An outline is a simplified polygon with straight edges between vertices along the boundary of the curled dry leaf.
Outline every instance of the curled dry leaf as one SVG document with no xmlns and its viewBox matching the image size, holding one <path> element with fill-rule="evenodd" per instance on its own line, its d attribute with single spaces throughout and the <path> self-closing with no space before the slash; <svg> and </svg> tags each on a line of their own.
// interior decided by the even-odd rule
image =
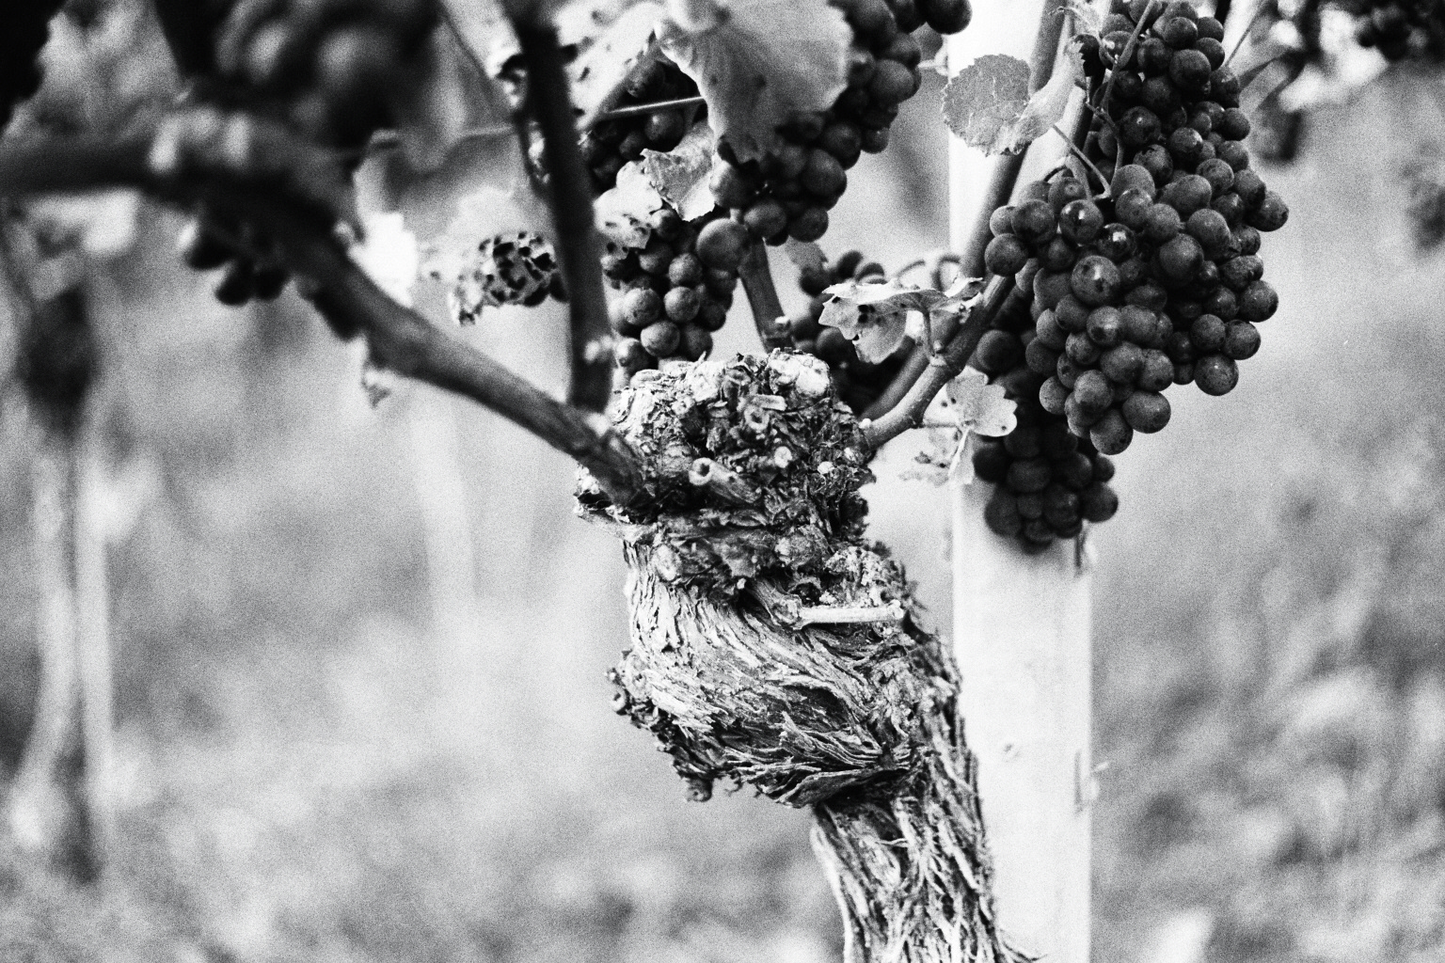
<svg viewBox="0 0 1445 963">
<path fill-rule="evenodd" d="M 834 296 L 824 307 L 819 323 L 826 326 L 836 327 L 854 344 L 860 358 L 866 362 L 877 363 L 891 355 L 902 343 L 907 333 L 908 316 L 912 312 L 927 313 L 948 298 L 940 291 L 906 286 L 896 278 L 883 282 L 861 282 L 852 279 L 829 287 L 824 292 Z"/>
<path fill-rule="evenodd" d="M 657 28 L 661 47 L 698 86 L 708 105 L 710 118 L 718 137 L 726 137 L 741 161 L 758 159 L 781 144 L 778 128 L 794 113 L 826 110 L 846 87 L 847 54 L 852 34 L 841 11 L 822 0 L 739 0 L 725 5 L 707 0 L 680 1 L 669 6 L 670 17 Z"/>
<path fill-rule="evenodd" d="M 676 210 L 684 220 L 694 220 L 711 212 L 716 205 L 708 185 L 708 179 L 714 163 L 714 138 L 712 130 L 706 122 L 700 121 L 694 125 L 677 147 L 666 153 L 644 148 L 641 168 L 648 181 L 659 196 Z"/>
</svg>

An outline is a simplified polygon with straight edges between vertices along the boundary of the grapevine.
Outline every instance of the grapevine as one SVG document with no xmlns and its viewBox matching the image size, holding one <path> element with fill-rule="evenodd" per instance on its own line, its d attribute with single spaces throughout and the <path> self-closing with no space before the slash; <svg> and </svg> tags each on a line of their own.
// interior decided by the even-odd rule
<svg viewBox="0 0 1445 963">
<path fill-rule="evenodd" d="M 968 382 L 1004 416 L 958 416 L 959 436 L 980 428 L 965 456 L 990 494 L 986 524 L 1035 553 L 1115 514 L 1114 457 L 1170 420 L 1169 388 L 1193 383 L 1212 396 L 1231 391 L 1278 303 L 1259 256 L 1261 234 L 1284 226 L 1289 210 L 1251 167 L 1239 80 L 1227 63 L 1222 24 L 1186 3 L 1120 2 L 1095 35 L 1078 40 L 1079 70 L 1025 79 L 1025 110 L 989 138 L 1014 154 L 1058 126 L 1076 79 L 1086 87 L 1089 123 L 1074 145 L 1083 165 L 1058 168 L 991 212 L 988 243 L 955 258 L 969 276 L 920 290 L 854 251 L 804 267 L 800 281 L 810 303 L 779 328 L 765 246 L 820 239 L 861 155 L 886 149 L 897 110 L 922 85 L 920 27 L 955 33 L 970 20 L 967 0 L 837 0 L 810 10 L 825 53 L 812 91 L 749 128 L 676 42 L 723 45 L 727 31 L 667 22 L 595 115 L 574 107 L 559 30 L 539 5 L 508 8 L 522 74 L 516 144 L 553 216 L 551 238 L 484 225 L 451 307 L 471 322 L 485 306 L 568 300 L 572 394 L 565 403 L 433 325 L 371 275 L 343 229 L 357 222 L 348 174 L 376 131 L 399 122 L 397 93 L 422 84 L 442 10 L 434 0 L 239 0 L 187 35 L 172 19 L 171 38 L 192 81 L 190 103 L 121 138 L 87 169 L 88 143 L 51 143 L 23 157 L 0 156 L 0 185 L 19 191 L 137 185 L 198 215 L 181 240 L 188 264 L 223 271 L 217 295 L 229 303 L 278 294 L 291 270 L 337 335 L 364 338 L 373 363 L 484 403 L 550 443 L 584 467 L 578 506 L 619 534 L 628 565 L 633 644 L 616 671 L 619 711 L 657 736 L 699 799 L 718 781 L 749 785 L 782 803 L 815 809 L 820 850 L 837 880 L 851 941 L 866 958 L 1014 960 L 1016 955 L 995 929 L 975 770 L 956 718 L 957 677 L 938 638 L 919 628 L 903 570 L 865 537 L 863 486 L 878 446 L 914 425 L 943 386 L 958 410 Z M 741 286 L 768 347 L 791 341 L 765 358 L 713 359 L 713 342 Z M 607 193 L 633 204 L 604 247 L 594 216 Z M 668 180 L 700 139 L 703 170 L 689 187 Z M 1037 44 L 1052 60 L 1062 27 L 1051 22 Z"/>
</svg>

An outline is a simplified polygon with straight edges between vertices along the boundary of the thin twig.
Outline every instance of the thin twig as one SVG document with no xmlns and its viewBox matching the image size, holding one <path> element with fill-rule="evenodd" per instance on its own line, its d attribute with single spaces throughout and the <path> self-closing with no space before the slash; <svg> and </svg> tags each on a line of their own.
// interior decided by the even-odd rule
<svg viewBox="0 0 1445 963">
<path fill-rule="evenodd" d="M 1109 181 L 1092 161 L 1075 145 L 1071 134 L 1061 128 L 1058 124 L 1054 124 L 1051 129 L 1065 141 L 1071 154 L 1077 158 L 1091 172 L 1095 175 L 1104 191 L 1109 188 Z"/>
<path fill-rule="evenodd" d="M 784 312 L 773 279 L 765 245 L 755 242 L 745 257 L 739 271 L 744 290 L 748 299 L 757 331 L 764 347 L 769 350 L 792 346 L 792 341 Z"/>
<path fill-rule="evenodd" d="M 612 359 L 605 346 L 610 333 L 592 201 L 592 179 L 581 154 L 565 68 L 555 25 L 526 18 L 537 13 L 523 13 L 513 21 L 528 79 L 527 85 L 529 112 L 541 128 L 548 174 L 548 197 L 554 221 L 558 259 L 567 294 L 571 324 L 571 380 L 569 396 L 571 403 L 588 410 L 603 412 L 611 398 Z"/>
<path fill-rule="evenodd" d="M 1226 57 L 1223 66 L 1228 66 L 1242 47 L 1252 31 L 1269 6 L 1264 0 L 1259 1 L 1250 19 L 1246 24 L 1235 44 Z"/>
<path fill-rule="evenodd" d="M 995 276 L 989 281 L 978 303 L 974 306 L 944 350 L 932 359 L 925 370 L 897 406 L 880 417 L 863 425 L 864 435 L 874 450 L 906 430 L 921 425 L 927 407 L 940 390 L 963 370 L 983 334 L 1013 288 L 1013 278 Z"/>
<path fill-rule="evenodd" d="M 596 117 L 596 121 L 603 121 L 647 114 L 672 109 L 690 107 L 700 105 L 706 102 L 704 97 L 699 95 L 644 104 L 629 105 L 612 109 L 601 113 Z"/>
</svg>

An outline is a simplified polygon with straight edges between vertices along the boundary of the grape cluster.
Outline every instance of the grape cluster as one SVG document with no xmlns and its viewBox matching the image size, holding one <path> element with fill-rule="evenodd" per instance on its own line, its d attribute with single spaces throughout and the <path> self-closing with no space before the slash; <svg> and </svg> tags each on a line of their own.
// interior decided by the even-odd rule
<svg viewBox="0 0 1445 963">
<path fill-rule="evenodd" d="M 1224 63 L 1223 26 L 1186 3 L 1132 0 L 1115 4 L 1098 45 L 1082 45 L 1098 112 L 1086 145 L 1108 187 L 1097 195 L 1086 181 L 1066 172 L 1024 187 L 1015 202 L 992 213 L 985 263 L 992 274 L 1015 277 L 1017 288 L 976 349 L 970 364 L 988 374 L 1019 403 L 1020 428 L 1001 441 L 984 441 L 974 457 L 977 476 L 998 485 L 985 515 L 991 528 L 1035 550 L 1077 533 L 1083 521 L 1103 521 L 1117 510 L 1108 457 L 1126 450 L 1136 433 L 1160 431 L 1171 417 L 1167 388 L 1193 382 L 1208 394 L 1222 395 L 1238 383 L 1238 362 L 1254 355 L 1261 344 L 1256 326 L 1276 312 L 1278 297 L 1262 276 L 1261 233 L 1284 226 L 1289 209 L 1252 168 L 1243 142 L 1251 123 L 1238 106 L 1239 82 Z"/>
<path fill-rule="evenodd" d="M 1238 106 L 1238 81 L 1223 63 L 1222 28 L 1214 18 L 1199 16 L 1190 4 L 1136 1 L 1118 8 L 1147 18 L 1145 32 L 1131 45 L 1135 21 L 1125 12 L 1111 14 L 1099 52 L 1112 75 L 1106 83 L 1108 125 L 1099 119 L 1089 141 L 1106 175 L 1112 175 L 1107 197 L 1091 197 L 1084 181 L 1069 176 L 1028 186 L 1016 205 L 995 211 L 985 264 L 995 274 L 1016 274 L 1032 290 L 1036 337 L 1028 346 L 1025 364 L 1042 379 L 1038 397 L 1047 412 L 1065 415 L 1070 429 L 1107 455 L 1125 450 L 1136 432 L 1156 432 L 1168 422 L 1170 408 L 1162 393 L 1172 384 L 1195 383 L 1209 395 L 1231 391 L 1238 379 L 1237 362 L 1253 355 L 1260 345 L 1256 325 L 1274 314 L 1278 297 L 1263 277 L 1259 232 L 1283 227 L 1289 210 L 1253 169 L 1242 141 L 1251 125 Z"/>
<path fill-rule="evenodd" d="M 1027 553 L 1041 552 L 1057 539 L 1072 538 L 1081 532 L 1083 522 L 1105 522 L 1118 510 L 1118 497 L 1109 484 L 1115 471 L 1112 461 L 1095 447 L 1090 440 L 1071 431 L 1064 415 L 1048 411 L 1039 400 L 1041 377 L 1027 366 L 1024 360 L 1037 336 L 1031 310 L 1032 293 L 1021 287 L 1009 298 L 981 339 L 969 364 L 989 375 L 1017 405 L 1018 426 L 1004 438 L 974 438 L 973 466 L 978 479 L 996 486 L 985 508 L 985 523 L 1000 536 L 1016 539 Z"/>
<path fill-rule="evenodd" d="M 397 92 L 414 87 L 426 65 L 425 43 L 440 19 L 437 0 L 238 0 L 226 13 L 215 29 L 214 57 L 217 73 L 211 93 L 224 103 L 237 103 L 282 122 L 320 143 L 347 152 L 359 151 L 376 130 L 393 122 L 392 101 Z M 243 304 L 252 298 L 273 299 L 283 290 L 288 276 L 277 257 L 250 253 L 269 246 L 238 220 L 203 211 L 183 232 L 178 244 L 184 262 L 198 270 L 221 270 L 213 292 L 219 301 L 230 306 Z"/>
<path fill-rule="evenodd" d="M 688 223 L 666 206 L 648 217 L 650 236 L 644 248 L 636 249 L 609 243 L 601 265 L 610 284 L 624 293 L 610 304 L 610 321 L 617 338 L 613 348 L 616 361 L 627 378 L 666 359 L 697 360 L 712 349 L 712 334 L 723 326 L 739 280 L 738 270 L 749 244 L 744 228 L 720 214 Z"/>
<path fill-rule="evenodd" d="M 1445 0 L 1346 0 L 1342 7 L 1357 17 L 1356 39 L 1363 46 L 1376 48 L 1387 60 L 1422 59 L 1445 62 Z"/>
<path fill-rule="evenodd" d="M 847 188 L 847 172 L 863 154 L 883 151 L 900 104 L 915 95 L 922 82 L 920 45 L 910 34 L 926 22 L 942 33 L 958 32 L 968 23 L 972 12 L 967 0 L 834 0 L 853 31 L 847 87 L 829 110 L 796 115 L 781 130 L 783 146 L 759 161 L 741 162 L 726 138 L 718 140 L 718 156 L 709 185 L 719 206 L 735 211 L 754 237 L 777 245 L 789 237 L 802 241 L 816 241 L 828 230 L 829 212 Z"/>
<path fill-rule="evenodd" d="M 532 232 L 521 231 L 487 238 L 478 245 L 478 254 L 472 266 L 455 284 L 448 297 L 451 314 L 463 325 L 476 323 L 484 308 L 506 305 L 537 306 L 550 296 L 565 302 L 566 295 L 554 249 L 550 243 Z"/>
<path fill-rule="evenodd" d="M 864 361 L 859 357 L 853 344 L 838 328 L 819 324 L 824 307 L 832 297 L 823 293 L 829 286 L 850 280 L 884 280 L 886 273 L 881 263 L 868 260 L 858 251 L 847 251 L 835 260 L 814 268 L 803 269 L 799 278 L 800 288 L 811 297 L 807 309 L 788 318 L 789 333 L 797 350 L 813 354 L 827 363 L 839 396 L 856 413 L 861 413 L 877 399 L 898 373 L 908 353 L 907 342 L 887 358 L 876 364 Z"/>
<path fill-rule="evenodd" d="M 640 159 L 645 148 L 667 153 L 677 147 L 690 127 L 696 108 L 670 107 L 646 113 L 638 113 L 600 121 L 582 134 L 579 141 L 584 162 L 592 173 L 595 189 L 599 194 L 615 185 L 618 172 L 629 162 Z M 697 96 L 697 85 L 668 60 L 647 60 L 628 77 L 625 83 L 625 95 L 614 107 L 619 109 Z"/>
<path fill-rule="evenodd" d="M 4 30 L 0 34 L 0 130 L 4 129 L 16 104 L 32 96 L 39 89 L 43 76 L 39 56 L 49 37 L 49 21 L 62 4 L 54 0 L 21 0 L 6 12 Z"/>
</svg>

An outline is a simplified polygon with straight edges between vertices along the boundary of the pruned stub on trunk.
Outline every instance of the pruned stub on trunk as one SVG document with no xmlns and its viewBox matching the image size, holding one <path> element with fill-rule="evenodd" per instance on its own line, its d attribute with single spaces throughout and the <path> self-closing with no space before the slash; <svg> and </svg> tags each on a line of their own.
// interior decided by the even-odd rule
<svg viewBox="0 0 1445 963">
<path fill-rule="evenodd" d="M 579 502 L 584 512 L 616 527 L 628 562 L 631 645 L 614 671 L 618 711 L 656 735 L 696 799 L 707 799 L 715 782 L 748 786 L 781 803 L 815 808 L 814 844 L 830 874 L 845 920 L 849 961 L 980 961 L 1017 959 L 999 938 L 994 922 L 973 763 L 956 717 L 956 679 L 949 655 L 936 637 L 920 628 L 902 568 L 864 535 L 869 451 L 854 414 L 837 399 L 826 366 L 808 355 L 776 350 L 771 356 L 681 364 L 638 374 L 618 400 L 616 428 L 641 456 L 647 492 L 626 509 L 614 505 L 584 476 Z"/>
</svg>

